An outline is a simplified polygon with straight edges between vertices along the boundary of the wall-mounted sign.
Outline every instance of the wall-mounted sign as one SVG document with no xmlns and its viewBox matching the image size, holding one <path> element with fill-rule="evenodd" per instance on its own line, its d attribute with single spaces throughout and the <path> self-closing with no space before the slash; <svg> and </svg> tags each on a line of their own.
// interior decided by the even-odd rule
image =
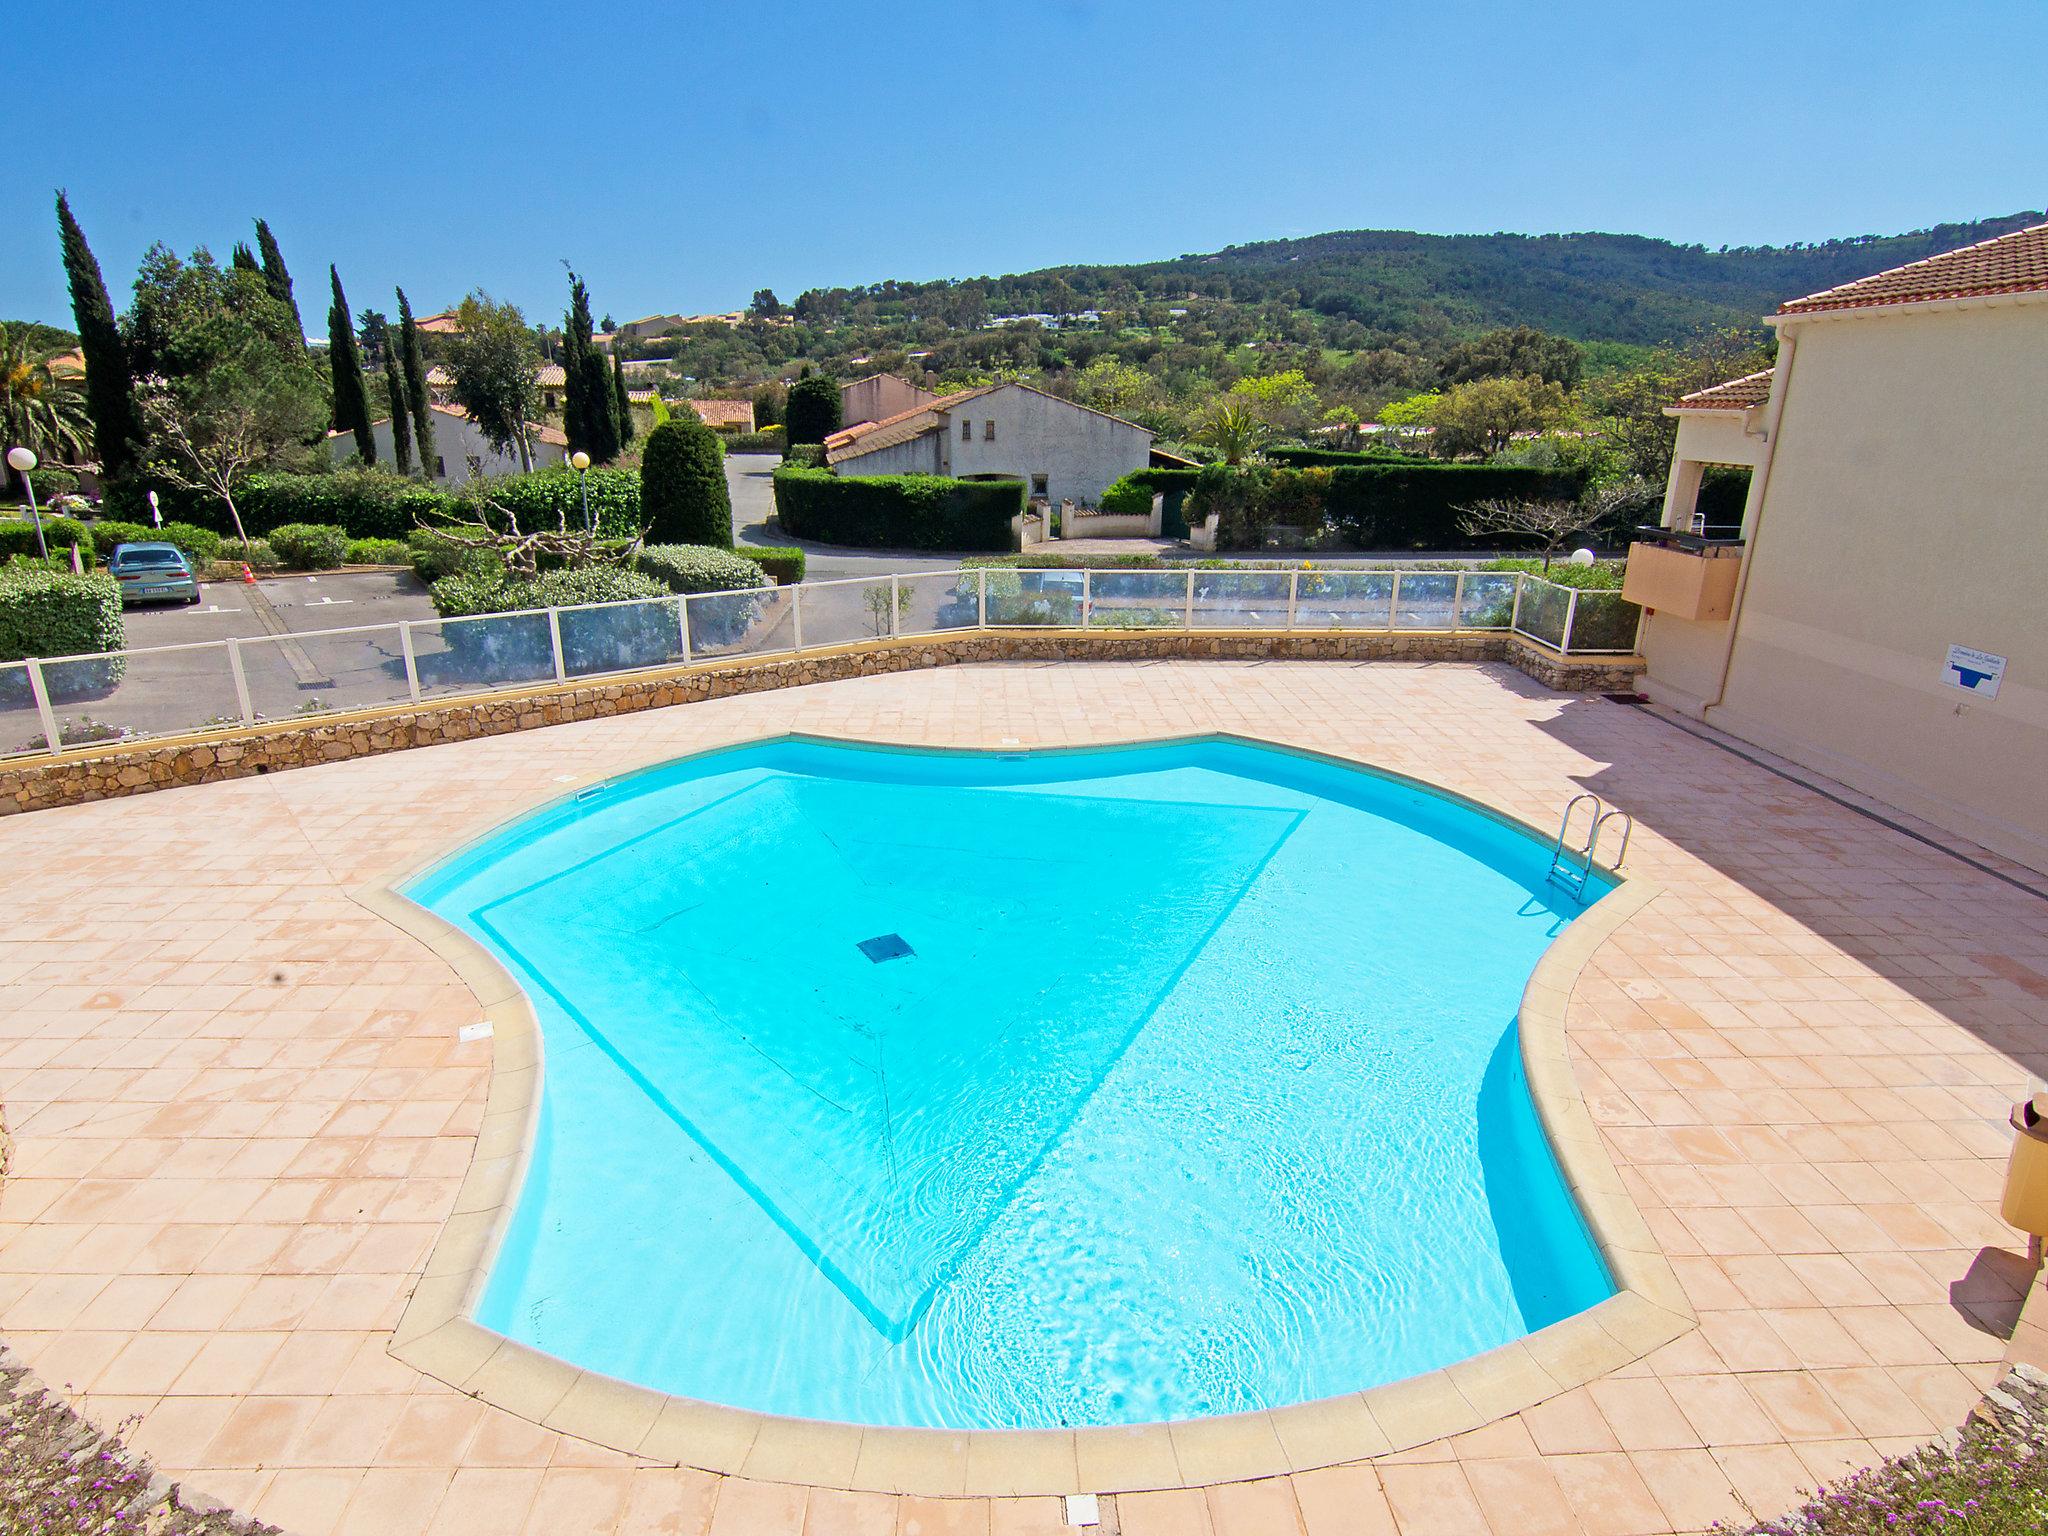
<svg viewBox="0 0 2048 1536">
<path fill-rule="evenodd" d="M 1996 698 L 2007 663 L 2006 657 L 1965 646 L 1952 644 L 1948 650 L 1942 681 L 1949 685 L 1984 698 Z"/>
</svg>

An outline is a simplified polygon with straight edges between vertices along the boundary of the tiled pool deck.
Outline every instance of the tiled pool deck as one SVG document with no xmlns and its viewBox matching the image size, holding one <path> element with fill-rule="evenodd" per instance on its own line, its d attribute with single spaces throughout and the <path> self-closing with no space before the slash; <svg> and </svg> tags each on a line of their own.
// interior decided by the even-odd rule
<svg viewBox="0 0 2048 1536">
<path fill-rule="evenodd" d="M 293 1532 L 697 1533 L 738 1536 L 1059 1532 L 1058 1502 L 858 1494 L 640 1463 L 468 1398 L 390 1357 L 386 1345 L 471 1164 L 492 1050 L 455 1037 L 482 1009 L 444 959 L 351 899 L 350 891 L 567 788 L 688 750 L 790 730 L 950 746 L 1077 744 L 1224 730 L 1356 757 L 1434 781 L 1547 828 L 1571 794 L 1589 787 L 1638 818 L 1627 867 L 1662 890 L 1591 955 L 1565 1010 L 1571 1062 L 1600 1138 L 1676 1273 L 1699 1327 L 1637 1362 L 1483 1427 L 1362 1464 L 1115 1499 L 1122 1536 L 1380 1533 L 1648 1536 L 1779 1509 L 1799 1488 L 1953 1425 L 1997 1371 L 2027 1278 L 2019 1238 L 1996 1217 L 2008 1105 L 2048 1068 L 2048 904 L 1620 704 L 1553 694 L 1503 666 L 1166 662 L 968 666 L 818 685 L 0 820 L 0 1088 L 15 1157 L 0 1196 L 0 1337 L 101 1422 L 139 1417 L 135 1440 L 175 1476 Z"/>
</svg>

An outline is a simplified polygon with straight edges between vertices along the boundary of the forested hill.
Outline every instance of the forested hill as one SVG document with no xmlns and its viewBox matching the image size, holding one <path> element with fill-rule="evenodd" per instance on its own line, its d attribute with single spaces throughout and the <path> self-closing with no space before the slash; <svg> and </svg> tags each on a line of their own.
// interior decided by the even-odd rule
<svg viewBox="0 0 2048 1536">
<path fill-rule="evenodd" d="M 922 317 L 970 326 L 989 316 L 1130 308 L 1196 299 L 1304 310 L 1384 334 L 1445 337 L 1519 323 L 1580 340 L 1658 344 L 1678 341 L 1703 327 L 1752 324 L 1783 301 L 2044 220 L 2036 211 L 1888 236 L 1868 235 L 1793 246 L 1710 249 L 1639 236 L 1607 234 L 1442 236 L 1402 231 L 1349 231 L 1230 247 L 1222 251 L 1145 264 L 1064 266 L 1011 276 L 930 283 L 892 283 L 806 293 L 798 310 L 834 320 L 865 300 L 877 319 Z"/>
</svg>

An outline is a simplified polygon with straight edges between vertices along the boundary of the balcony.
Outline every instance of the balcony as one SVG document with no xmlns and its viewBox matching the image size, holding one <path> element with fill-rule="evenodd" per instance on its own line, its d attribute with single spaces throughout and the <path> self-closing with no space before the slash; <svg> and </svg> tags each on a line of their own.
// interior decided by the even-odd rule
<svg viewBox="0 0 2048 1536">
<path fill-rule="evenodd" d="M 1649 610 L 1688 620 L 1725 621 L 1732 616 L 1735 592 L 1745 547 L 1741 540 L 1717 540 L 1661 528 L 1641 528 L 1630 548 L 1623 587 L 1623 597 Z"/>
</svg>

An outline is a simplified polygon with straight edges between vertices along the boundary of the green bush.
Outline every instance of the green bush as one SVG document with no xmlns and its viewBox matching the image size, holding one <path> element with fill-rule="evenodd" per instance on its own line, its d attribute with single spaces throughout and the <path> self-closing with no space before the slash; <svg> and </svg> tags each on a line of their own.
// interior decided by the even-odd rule
<svg viewBox="0 0 2048 1536">
<path fill-rule="evenodd" d="M 178 522 L 166 523 L 161 530 L 130 522 L 102 521 L 92 524 L 91 533 L 101 562 L 111 558 L 114 549 L 123 543 L 150 542 L 169 543 L 180 550 L 197 566 L 203 567 L 217 558 L 222 542 L 221 537 L 210 530 Z"/>
<path fill-rule="evenodd" d="M 42 520 L 42 533 L 50 554 L 67 556 L 73 545 L 77 546 L 82 562 L 89 571 L 97 560 L 95 543 L 90 529 L 83 523 L 71 518 L 46 516 Z M 30 519 L 25 517 L 18 520 L 0 520 L 0 564 L 13 555 L 37 556 L 39 551 L 36 527 Z"/>
<path fill-rule="evenodd" d="M 827 466 L 827 452 L 821 443 L 792 443 L 785 448 L 784 462 L 786 467 L 811 468 L 823 468 Z"/>
<path fill-rule="evenodd" d="M 416 577 L 425 585 L 431 586 L 443 577 L 466 571 L 500 569 L 498 562 L 486 552 L 467 549 L 431 530 L 415 529 L 406 539 L 410 562 Z"/>
<path fill-rule="evenodd" d="M 564 464 L 526 474 L 470 483 L 455 501 L 453 512 L 459 519 L 502 527 L 503 516 L 482 510 L 486 501 L 511 514 L 521 530 L 584 525 L 584 493 L 600 534 L 628 539 L 643 532 L 640 476 L 631 468 L 593 468 L 581 476 Z"/>
<path fill-rule="evenodd" d="M 764 432 L 723 434 L 721 439 L 728 454 L 741 453 L 781 453 L 785 445 L 784 434 L 779 431 L 762 431 Z"/>
<path fill-rule="evenodd" d="M 668 596 L 671 590 L 654 577 L 622 566 L 589 566 L 549 572 L 533 580 L 512 580 L 490 572 L 459 572 L 435 582 L 430 591 L 437 614 L 450 618 L 590 603 L 635 601 Z"/>
<path fill-rule="evenodd" d="M 741 554 L 714 547 L 671 544 L 644 546 L 634 558 L 638 571 L 660 583 L 664 592 L 684 594 L 757 588 L 764 583 L 763 566 Z"/>
<path fill-rule="evenodd" d="M 385 468 L 353 466 L 319 474 L 252 474 L 238 493 L 237 504 L 245 530 L 254 538 L 282 525 L 301 523 L 342 527 L 351 537 L 403 538 L 421 518 L 446 513 L 454 501 L 448 493 L 418 479 L 402 477 Z M 158 483 L 164 516 L 232 536 L 235 528 L 220 498 Z M 109 491 L 105 504 L 110 514 L 132 522 L 147 519 L 146 491 L 152 488 L 145 479 L 121 483 Z"/>
<path fill-rule="evenodd" d="M 723 449 L 715 433 L 703 423 L 679 418 L 653 428 L 644 444 L 640 474 L 640 499 L 648 538 L 658 544 L 732 547 L 732 512 L 723 463 Z"/>
<path fill-rule="evenodd" d="M 797 381 L 790 389 L 785 414 L 786 433 L 790 444 L 818 444 L 840 429 L 842 422 L 841 398 L 837 382 L 827 375 L 813 375 Z"/>
<path fill-rule="evenodd" d="M 1098 509 L 1103 515 L 1149 517 L 1154 490 L 1137 482 L 1134 474 L 1127 474 L 1111 484 L 1102 494 Z"/>
<path fill-rule="evenodd" d="M 104 573 L 75 574 L 70 572 L 22 568 L 0 571 L 0 661 L 82 654 L 122 649 L 126 641 L 119 582 Z"/>
<path fill-rule="evenodd" d="M 1389 448 L 1371 448 L 1353 451 L 1346 451 L 1304 447 L 1271 447 L 1264 450 L 1264 457 L 1274 464 L 1293 468 L 1361 466 L 1388 463 L 1426 464 L 1433 462 L 1425 457 Z"/>
<path fill-rule="evenodd" d="M 769 577 L 782 584 L 800 583 L 804 578 L 807 567 L 806 553 L 802 548 L 794 546 L 778 547 L 738 547 L 735 552 L 758 565 Z"/>
<path fill-rule="evenodd" d="M 270 529 L 266 539 L 284 567 L 293 570 L 326 570 L 339 568 L 347 558 L 348 534 L 338 526 L 303 524 L 286 524 Z"/>
<path fill-rule="evenodd" d="M 842 477 L 828 471 L 783 466 L 773 477 L 777 512 L 784 530 L 799 537 L 855 547 L 988 551 L 1008 550 L 1012 542 L 1012 520 L 1024 510 L 1026 491 L 1022 480 L 970 481 L 920 475 Z"/>
<path fill-rule="evenodd" d="M 562 614 L 558 621 L 565 672 L 578 675 L 657 665 L 677 659 L 681 643 L 674 604 L 649 604 L 645 600 L 670 596 L 666 587 L 647 575 L 619 566 L 589 566 L 548 572 L 533 580 L 508 581 L 501 570 L 461 572 L 437 580 L 430 591 L 437 611 L 447 618 L 511 613 L 534 608 L 606 605 Z M 552 676 L 554 651 L 549 624 L 537 616 L 445 625 L 441 631 L 447 652 L 422 662 L 433 682 L 495 683 Z"/>
<path fill-rule="evenodd" d="M 366 539 L 352 539 L 347 543 L 345 561 L 352 565 L 403 565 L 409 563 L 411 556 L 411 545 L 404 539 L 370 538 Z"/>
<path fill-rule="evenodd" d="M 1323 507 L 1330 523 L 1357 547 L 1371 549 L 1457 549 L 1499 547 L 1499 535 L 1470 538 L 1458 530 L 1463 508 L 1484 500 L 1577 501 L 1586 487 L 1584 472 L 1456 463 L 1390 464 L 1333 468 Z"/>
</svg>

